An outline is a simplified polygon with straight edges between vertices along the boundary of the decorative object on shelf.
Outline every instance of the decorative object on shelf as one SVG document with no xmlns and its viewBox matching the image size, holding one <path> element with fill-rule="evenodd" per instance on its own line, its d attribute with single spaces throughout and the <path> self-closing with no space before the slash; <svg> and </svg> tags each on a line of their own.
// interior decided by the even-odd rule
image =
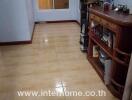
<svg viewBox="0 0 132 100">
<path fill-rule="evenodd" d="M 96 45 L 94 45 L 93 48 L 93 57 L 99 57 L 99 52 L 98 51 L 99 47 Z"/>
<path fill-rule="evenodd" d="M 114 10 L 114 11 L 121 12 L 125 14 L 129 14 L 130 13 L 130 9 L 126 6 L 128 5 L 124 5 L 118 4 L 118 5 Z"/>
<path fill-rule="evenodd" d="M 101 40 L 105 42 L 103 43 L 105 43 L 109 46 L 107 47 L 113 48 L 113 41 L 114 43 L 113 38 L 114 33 L 109 30 L 105 28 L 102 29 L 104 29 L 103 32 Z"/>
<path fill-rule="evenodd" d="M 104 5 L 103 5 L 105 13 L 106 12 L 110 10 L 115 9 L 114 0 L 104 0 Z"/>
<path fill-rule="evenodd" d="M 98 23 L 94 21 L 92 21 L 91 24 L 91 28 L 92 30 L 95 34 L 97 36 L 107 45 L 109 46 L 107 47 L 113 48 L 113 44 L 114 40 L 113 39 L 114 33 L 108 29 L 102 26 Z"/>
<path fill-rule="evenodd" d="M 105 85 L 110 85 L 111 79 L 111 73 L 112 67 L 111 69 L 112 64 L 112 60 L 110 59 L 106 60 L 105 61 L 105 70 L 104 79 Z"/>
<path fill-rule="evenodd" d="M 102 7 L 103 7 L 104 1 L 105 0 L 99 0 L 99 6 Z"/>
<path fill-rule="evenodd" d="M 130 10 L 129 9 L 127 6 L 128 5 L 124 5 L 123 9 L 123 13 L 128 14 L 129 14 Z"/>
<path fill-rule="evenodd" d="M 92 21 L 91 23 L 91 27 L 96 36 L 99 36 L 97 37 L 102 38 L 103 34 L 103 28 L 99 23 Z M 93 24 L 93 25 L 92 26 L 92 24 Z"/>
<path fill-rule="evenodd" d="M 111 10 L 114 10 L 115 8 L 115 4 L 114 0 L 111 0 Z"/>
<path fill-rule="evenodd" d="M 112 61 L 110 57 L 108 57 L 108 56 L 104 51 L 100 49 L 99 51 L 98 49 L 99 55 L 99 59 L 104 68 L 104 79 L 105 85 L 109 85 L 111 81 L 110 78 L 111 80 L 111 71 Z"/>
<path fill-rule="evenodd" d="M 108 60 L 109 60 L 109 58 L 106 53 L 102 50 L 100 48 L 99 53 L 99 61 L 103 64 L 101 65 L 105 66 L 105 61 Z"/>
<path fill-rule="evenodd" d="M 103 8 L 105 13 L 106 12 L 110 10 L 110 3 L 108 2 L 104 2 Z"/>
</svg>

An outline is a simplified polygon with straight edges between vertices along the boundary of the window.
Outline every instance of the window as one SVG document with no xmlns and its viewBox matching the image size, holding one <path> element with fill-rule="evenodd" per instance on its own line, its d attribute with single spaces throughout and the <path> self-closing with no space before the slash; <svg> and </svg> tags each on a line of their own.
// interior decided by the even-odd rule
<svg viewBox="0 0 132 100">
<path fill-rule="evenodd" d="M 69 7 L 69 0 L 39 0 L 39 9 L 68 9 Z"/>
</svg>

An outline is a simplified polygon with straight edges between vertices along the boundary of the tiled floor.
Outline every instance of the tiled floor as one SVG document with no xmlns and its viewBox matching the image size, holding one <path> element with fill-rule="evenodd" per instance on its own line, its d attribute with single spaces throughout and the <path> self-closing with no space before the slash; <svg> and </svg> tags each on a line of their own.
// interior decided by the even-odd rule
<svg viewBox="0 0 132 100">
<path fill-rule="evenodd" d="M 33 44 L 23 45 L 8 46 L 0 47 L 0 100 L 107 100 L 117 100 L 116 98 L 112 96 L 100 79 L 86 58 L 86 54 L 84 54 L 80 52 L 79 43 L 79 36 L 80 32 L 79 25 L 73 22 L 74 23 L 45 23 L 37 24 L 35 30 L 33 42 Z M 18 91 L 19 90 L 53 90 L 59 92 L 71 91 L 75 90 L 79 91 L 94 90 L 102 90 L 106 91 L 107 95 L 106 97 L 74 97 L 70 96 L 68 97 L 64 96 L 46 97 L 18 97 L 16 91 Z"/>
</svg>

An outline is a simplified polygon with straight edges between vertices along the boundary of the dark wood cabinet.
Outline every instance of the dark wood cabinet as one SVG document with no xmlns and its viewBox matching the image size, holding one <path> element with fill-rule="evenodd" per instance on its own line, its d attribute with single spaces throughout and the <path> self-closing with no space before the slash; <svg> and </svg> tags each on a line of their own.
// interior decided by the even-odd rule
<svg viewBox="0 0 132 100">
<path fill-rule="evenodd" d="M 111 59 L 112 63 L 110 66 L 110 80 L 109 78 L 110 83 L 106 85 L 112 93 L 114 95 L 120 98 L 122 98 L 122 95 L 123 93 L 126 80 L 126 76 L 127 74 L 130 57 L 132 49 L 132 15 L 128 15 L 111 11 L 104 12 L 102 8 L 98 7 L 93 7 L 95 8 L 90 8 L 89 13 L 90 11 L 90 15 L 89 19 L 91 24 L 89 27 L 89 31 L 88 33 L 89 37 L 89 41 L 88 54 L 88 59 L 95 69 L 103 81 L 105 81 L 104 78 L 105 74 L 106 74 L 104 66 L 101 63 L 99 57 L 93 57 L 93 48 L 95 45 L 97 46 L 106 53 L 107 56 Z M 105 28 L 111 31 L 113 34 L 112 33 L 113 39 L 112 43 L 113 45 L 114 46 L 110 47 L 105 43 L 101 39 L 96 33 L 95 35 L 95 31 L 92 26 L 93 22 L 97 23 L 104 28 Z M 105 67 L 107 67 L 106 65 Z"/>
</svg>

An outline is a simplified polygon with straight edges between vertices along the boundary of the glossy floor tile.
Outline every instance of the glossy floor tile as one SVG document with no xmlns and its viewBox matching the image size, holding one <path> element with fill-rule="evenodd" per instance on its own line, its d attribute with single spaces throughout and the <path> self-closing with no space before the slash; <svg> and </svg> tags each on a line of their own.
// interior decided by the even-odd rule
<svg viewBox="0 0 132 100">
<path fill-rule="evenodd" d="M 80 50 L 79 37 L 80 39 L 80 30 L 79 25 L 73 22 L 69 23 L 44 23 L 36 24 L 35 30 L 34 33 L 33 43 L 31 44 L 23 45 L 1 46 L 0 49 L 0 100 L 107 100 L 117 100 L 109 91 L 103 83 L 89 62 L 87 61 L 86 54 L 82 53 Z M 50 90 L 62 93 L 65 96 L 56 96 L 50 97 L 46 96 L 40 97 L 42 96 L 34 97 L 25 97 L 27 96 L 19 97 L 16 92 L 20 90 L 39 90 L 37 91 L 46 90 Z M 77 97 L 75 96 L 67 96 L 66 93 L 68 91 L 74 91 L 80 91 L 84 92 L 90 90 L 103 90 L 105 91 L 107 95 L 102 97 L 92 96 L 94 97 L 88 96 Z"/>
</svg>

